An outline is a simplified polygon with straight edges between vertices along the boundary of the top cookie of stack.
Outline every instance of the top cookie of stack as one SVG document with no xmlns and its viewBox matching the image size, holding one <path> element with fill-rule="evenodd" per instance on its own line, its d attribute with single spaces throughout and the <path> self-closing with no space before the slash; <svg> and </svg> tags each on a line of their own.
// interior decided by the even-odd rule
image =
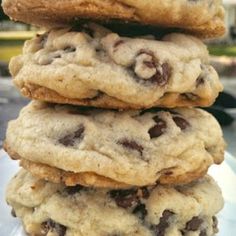
<svg viewBox="0 0 236 236">
<path fill-rule="evenodd" d="M 165 107 L 202 106 L 210 106 L 222 89 L 217 73 L 209 63 L 209 56 L 206 46 L 195 37 L 178 32 L 182 31 L 205 37 L 218 36 L 224 34 L 224 12 L 220 0 L 208 1 L 154 1 L 104 1 L 44 1 L 30 2 L 23 0 L 4 0 L 3 4 L 4 10 L 14 19 L 38 25 L 49 26 L 49 25 L 60 26 L 69 23 L 73 24 L 80 18 L 80 23 L 77 27 L 60 29 L 56 28 L 27 42 L 24 47 L 23 54 L 13 59 L 10 64 L 10 70 L 14 78 L 15 85 L 19 88 L 23 95 L 35 99 L 51 102 L 119 109 L 141 109 L 156 106 Z M 99 26 L 91 23 L 83 24 L 81 18 L 87 17 L 97 20 L 107 20 L 102 22 L 103 26 Z M 127 20 L 128 24 L 113 21 L 114 18 L 120 20 Z M 137 23 L 150 24 L 143 25 Z"/>
<path fill-rule="evenodd" d="M 157 25 L 165 27 L 171 27 L 180 28 L 186 31 L 205 37 L 215 37 L 220 36 L 225 32 L 224 19 L 224 11 L 221 0 L 154 0 L 156 1 L 148 0 L 91 0 L 49 0 L 51 1 L 43 0 L 34 1 L 22 0 L 3 0 L 3 7 L 6 13 L 14 19 L 28 23 L 43 26 L 59 26 L 70 24 L 78 19 L 85 18 L 100 20 L 117 20 L 133 22 L 145 24 Z"/>
</svg>

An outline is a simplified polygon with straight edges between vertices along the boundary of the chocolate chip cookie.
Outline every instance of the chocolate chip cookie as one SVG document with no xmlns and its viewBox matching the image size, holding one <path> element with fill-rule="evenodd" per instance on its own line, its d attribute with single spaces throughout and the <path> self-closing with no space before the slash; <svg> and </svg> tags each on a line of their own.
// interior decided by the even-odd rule
<svg viewBox="0 0 236 236">
<path fill-rule="evenodd" d="M 217 233 L 217 220 L 215 216 L 223 207 L 223 201 L 220 189 L 211 177 L 207 176 L 195 182 L 185 186 L 167 187 L 159 185 L 150 187 L 134 188 L 123 190 L 101 189 L 86 188 L 79 185 L 70 188 L 60 184 L 54 184 L 34 177 L 22 169 L 11 181 L 7 190 L 7 201 L 13 208 L 13 214 L 21 219 L 24 225 L 26 232 L 30 235 L 47 235 L 64 236 L 75 235 L 106 236 L 117 235 L 128 236 L 132 235 L 143 236 L 171 236 L 175 235 L 202 236 L 211 236 Z"/>
<path fill-rule="evenodd" d="M 59 0 L 55 1 L 41 0 L 36 1 L 22 0 L 3 0 L 3 8 L 6 14 L 15 20 L 42 26 L 58 26 L 67 25 L 86 18 L 95 20 L 112 21 L 120 21 L 124 22 L 154 25 L 165 27 L 179 28 L 191 33 L 197 34 L 198 36 L 211 37 L 221 36 L 225 32 L 224 17 L 224 11 L 221 0 L 154 0 L 102 0 Z"/>
<path fill-rule="evenodd" d="M 152 36 L 124 37 L 112 32 L 106 28 L 93 24 L 83 24 L 78 28 L 56 29 L 36 37 L 25 44 L 23 54 L 12 59 L 10 63 L 10 70 L 15 84 L 24 96 L 35 99 L 51 102 L 100 107 L 104 108 L 133 109 L 149 108 L 154 106 L 169 107 L 198 106 L 209 106 L 214 102 L 219 93 L 223 88 L 215 69 L 209 63 L 209 56 L 206 46 L 198 39 L 192 36 L 176 33 L 168 34 L 157 40 Z"/>
<path fill-rule="evenodd" d="M 79 183 L 84 185 L 100 187 L 127 187 L 127 185 L 138 186 L 152 185 L 159 181 L 164 184 L 175 183 L 187 183 L 204 175 L 207 171 L 208 167 L 214 163 L 219 164 L 223 161 L 225 144 L 220 126 L 212 115 L 200 109 L 183 108 L 175 109 L 153 109 L 141 111 L 136 110 L 123 112 L 90 108 L 50 104 L 33 101 L 21 111 L 19 118 L 9 123 L 5 144 L 5 149 L 13 159 L 20 159 L 24 167 L 36 175 L 54 182 L 63 182 L 67 185 L 74 185 Z"/>
</svg>

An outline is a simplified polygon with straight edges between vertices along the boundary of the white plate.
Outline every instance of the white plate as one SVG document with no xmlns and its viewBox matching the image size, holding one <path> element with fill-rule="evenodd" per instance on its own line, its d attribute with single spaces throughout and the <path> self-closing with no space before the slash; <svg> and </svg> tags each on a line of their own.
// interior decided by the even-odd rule
<svg viewBox="0 0 236 236">
<path fill-rule="evenodd" d="M 223 192 L 225 203 L 224 209 L 220 212 L 219 217 L 219 223 L 220 233 L 216 236 L 236 236 L 236 159 L 232 156 L 226 152 L 225 157 L 225 161 L 222 165 L 218 166 L 214 166 L 210 168 L 210 173 L 216 180 L 220 186 Z M 0 150 L 0 174 L 1 172 L 0 183 L 0 236 L 25 236 L 24 231 L 18 219 L 12 217 L 10 213 L 11 209 L 5 202 L 4 192 L 6 185 L 10 179 L 17 171 L 19 169 L 17 161 L 11 161 L 7 155 L 4 151 Z"/>
</svg>

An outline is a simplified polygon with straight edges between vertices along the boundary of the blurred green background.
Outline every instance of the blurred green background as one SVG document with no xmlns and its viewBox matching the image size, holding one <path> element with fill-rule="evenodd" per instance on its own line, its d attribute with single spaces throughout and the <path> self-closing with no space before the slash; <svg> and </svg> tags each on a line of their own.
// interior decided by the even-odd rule
<svg viewBox="0 0 236 236">
<path fill-rule="evenodd" d="M 5 62 L 5 63 L 9 62 L 10 58 L 21 53 L 22 47 L 25 40 L 29 39 L 34 36 L 35 32 L 34 31 L 35 29 L 30 27 L 30 26 L 18 23 L 11 22 L 9 18 L 4 13 L 1 7 L 0 8 L 0 62 Z"/>
</svg>

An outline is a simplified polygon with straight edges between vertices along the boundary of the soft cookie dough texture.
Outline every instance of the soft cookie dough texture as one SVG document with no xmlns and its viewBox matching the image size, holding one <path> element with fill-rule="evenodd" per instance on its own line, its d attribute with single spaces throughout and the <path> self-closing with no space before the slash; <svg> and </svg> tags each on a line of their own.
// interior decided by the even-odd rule
<svg viewBox="0 0 236 236">
<path fill-rule="evenodd" d="M 84 18 L 109 21 L 111 20 L 115 20 L 145 24 L 158 25 L 158 26 L 179 28 L 199 36 L 208 37 L 213 37 L 220 36 L 225 33 L 224 18 L 224 11 L 221 0 L 150 0 L 39 0 L 35 1 L 23 0 L 3 0 L 3 9 L 12 19 L 32 24 L 43 26 L 64 26 Z"/>
<path fill-rule="evenodd" d="M 223 161 L 225 143 L 222 137 L 222 132 L 220 126 L 212 115 L 200 109 L 182 108 L 170 110 L 158 109 L 143 111 L 129 111 L 123 112 L 76 107 L 65 105 L 59 105 L 49 104 L 33 101 L 21 111 L 19 118 L 9 123 L 4 147 L 13 159 L 20 159 L 23 166 L 35 175 L 57 183 L 63 181 L 67 185 L 74 185 L 79 183 L 83 185 L 101 187 L 122 188 L 130 185 L 137 186 L 153 185 L 158 181 L 164 184 L 175 183 L 187 183 L 206 174 L 208 167 L 214 163 L 219 164 Z"/>
<path fill-rule="evenodd" d="M 189 236 L 211 236 L 217 233 L 217 220 L 215 216 L 223 207 L 223 201 L 220 189 L 211 177 L 207 176 L 189 185 L 172 187 L 164 187 L 159 185 L 151 187 L 145 187 L 137 189 L 118 190 L 85 188 L 81 186 L 67 187 L 63 185 L 51 183 L 34 177 L 29 173 L 22 169 L 11 181 L 7 190 L 7 201 L 13 208 L 13 213 L 22 220 L 26 232 L 31 236 L 37 235 L 44 236 L 111 236 L 115 235 L 130 236 L 180 236 L 184 235 Z"/>
<path fill-rule="evenodd" d="M 168 34 L 158 40 L 151 36 L 133 38 L 120 36 L 103 27 L 91 23 L 82 25 L 78 28 L 55 29 L 26 42 L 23 50 L 23 54 L 12 59 L 10 63 L 10 71 L 14 79 L 14 83 L 20 90 L 22 94 L 30 98 L 52 102 L 79 105 L 86 105 L 106 108 L 135 109 L 147 108 L 155 106 L 170 107 L 199 106 L 209 106 L 214 102 L 219 93 L 223 88 L 215 69 L 209 63 L 209 56 L 206 46 L 198 39 L 192 36 L 176 33 Z"/>
</svg>

